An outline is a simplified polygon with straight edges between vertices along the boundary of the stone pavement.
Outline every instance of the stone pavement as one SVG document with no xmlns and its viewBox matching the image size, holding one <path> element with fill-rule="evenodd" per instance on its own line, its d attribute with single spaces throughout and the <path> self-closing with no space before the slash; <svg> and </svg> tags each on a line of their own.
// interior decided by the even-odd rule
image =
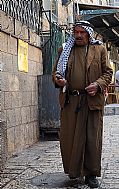
<svg viewBox="0 0 119 189">
<path fill-rule="evenodd" d="M 15 155 L 7 161 L 6 167 L 1 175 L 0 189 L 41 189 L 52 188 L 50 189 L 57 188 L 64 189 L 73 188 L 88 189 L 89 187 L 80 182 L 75 181 L 71 181 L 63 172 L 62 162 L 61 159 L 59 145 L 59 141 L 44 141 L 37 143 L 22 152 L 22 153 Z M 103 141 L 102 162 L 102 175 L 99 179 L 100 185 L 99 189 L 119 189 L 119 115 L 108 116 L 104 116 L 104 137 Z"/>
</svg>

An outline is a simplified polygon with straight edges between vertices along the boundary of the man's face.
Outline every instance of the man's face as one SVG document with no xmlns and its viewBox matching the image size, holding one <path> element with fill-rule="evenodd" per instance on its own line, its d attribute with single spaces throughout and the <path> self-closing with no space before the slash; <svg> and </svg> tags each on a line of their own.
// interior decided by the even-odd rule
<svg viewBox="0 0 119 189">
<path fill-rule="evenodd" d="M 74 31 L 75 43 L 79 46 L 83 46 L 88 44 L 89 42 L 89 35 L 85 29 L 80 26 L 76 26 L 74 29 Z"/>
</svg>

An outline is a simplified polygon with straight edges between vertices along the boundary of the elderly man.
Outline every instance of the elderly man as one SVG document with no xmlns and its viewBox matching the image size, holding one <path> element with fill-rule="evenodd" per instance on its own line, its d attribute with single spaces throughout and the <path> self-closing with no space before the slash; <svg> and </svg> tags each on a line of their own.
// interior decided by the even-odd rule
<svg viewBox="0 0 119 189">
<path fill-rule="evenodd" d="M 63 163 L 65 173 L 72 179 L 80 177 L 85 176 L 85 183 L 91 187 L 96 188 L 100 185 L 96 177 L 101 176 L 101 158 L 102 140 L 103 118 L 103 111 L 105 98 L 103 92 L 108 85 L 111 81 L 112 75 L 112 70 L 109 64 L 107 57 L 107 53 L 105 48 L 101 41 L 96 40 L 92 37 L 93 33 L 93 30 L 89 22 L 85 21 L 78 21 L 74 26 L 73 36 L 69 38 L 64 47 L 59 49 L 59 55 L 53 70 L 53 81 L 56 87 L 60 87 L 59 101 L 61 108 L 61 119 L 60 138 L 60 142 L 61 152 Z"/>
</svg>

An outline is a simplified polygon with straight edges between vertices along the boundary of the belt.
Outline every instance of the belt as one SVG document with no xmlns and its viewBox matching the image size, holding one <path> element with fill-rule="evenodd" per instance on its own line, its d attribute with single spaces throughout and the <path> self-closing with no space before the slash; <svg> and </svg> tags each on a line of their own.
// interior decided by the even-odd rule
<svg viewBox="0 0 119 189">
<path fill-rule="evenodd" d="M 86 90 L 71 90 L 73 91 L 69 91 L 69 94 L 74 96 L 78 96 L 84 94 L 86 94 Z"/>
</svg>

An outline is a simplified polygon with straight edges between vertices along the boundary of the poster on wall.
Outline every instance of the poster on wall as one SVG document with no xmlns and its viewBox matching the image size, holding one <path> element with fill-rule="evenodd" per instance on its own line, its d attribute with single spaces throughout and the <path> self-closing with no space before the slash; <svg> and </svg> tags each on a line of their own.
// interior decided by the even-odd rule
<svg viewBox="0 0 119 189">
<path fill-rule="evenodd" d="M 18 69 L 19 71 L 28 72 L 28 43 L 25 42 L 19 39 L 18 42 Z"/>
</svg>

